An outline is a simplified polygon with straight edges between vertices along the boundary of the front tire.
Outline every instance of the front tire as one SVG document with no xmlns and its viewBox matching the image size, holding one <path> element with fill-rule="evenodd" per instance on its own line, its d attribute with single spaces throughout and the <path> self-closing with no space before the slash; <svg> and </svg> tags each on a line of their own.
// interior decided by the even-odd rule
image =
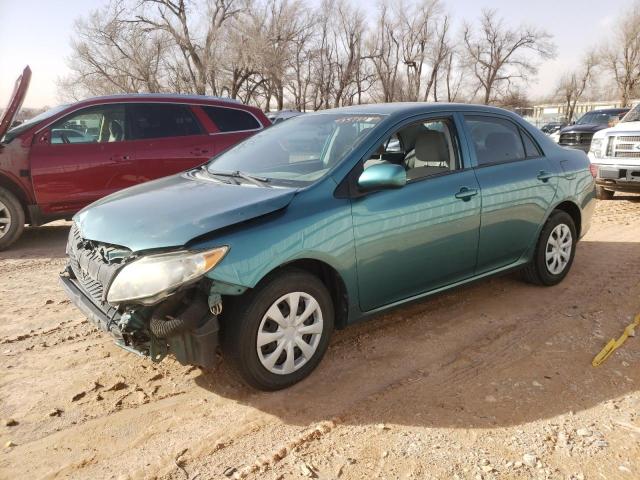
<svg viewBox="0 0 640 480">
<path fill-rule="evenodd" d="M 575 224 L 571 216 L 564 211 L 554 210 L 542 229 L 537 243 L 532 262 L 523 269 L 524 279 L 531 283 L 547 286 L 553 286 L 562 281 L 569 271 L 573 262 L 577 240 L 577 236 Z"/>
<path fill-rule="evenodd" d="M 225 357 L 247 383 L 257 389 L 271 391 L 288 387 L 298 382 L 310 374 L 318 364 L 326 351 L 334 324 L 334 311 L 332 299 L 326 287 L 317 277 L 299 269 L 287 268 L 268 278 L 258 286 L 240 297 L 233 299 L 223 318 L 222 346 Z"/>
<path fill-rule="evenodd" d="M 25 213 L 18 199 L 7 189 L 0 187 L 0 251 L 6 249 L 20 237 L 24 229 L 25 221 Z"/>
<path fill-rule="evenodd" d="M 599 186 L 595 186 L 596 192 L 596 198 L 600 200 L 612 200 L 614 196 L 614 191 L 605 189 L 606 188 Z"/>
</svg>

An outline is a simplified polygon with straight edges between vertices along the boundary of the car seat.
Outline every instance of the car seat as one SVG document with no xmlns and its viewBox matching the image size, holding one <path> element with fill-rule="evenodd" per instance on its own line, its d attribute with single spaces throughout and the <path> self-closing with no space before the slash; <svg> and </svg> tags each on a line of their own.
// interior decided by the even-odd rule
<svg viewBox="0 0 640 480">
<path fill-rule="evenodd" d="M 122 141 L 124 136 L 124 132 L 122 127 L 119 121 L 115 120 L 111 120 L 109 123 L 109 137 L 108 142 Z"/>
</svg>

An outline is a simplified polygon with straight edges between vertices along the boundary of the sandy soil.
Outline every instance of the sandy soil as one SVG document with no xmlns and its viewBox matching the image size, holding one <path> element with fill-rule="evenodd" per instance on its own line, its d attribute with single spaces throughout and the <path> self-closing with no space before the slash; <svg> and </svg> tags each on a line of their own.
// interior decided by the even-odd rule
<svg viewBox="0 0 640 480">
<path fill-rule="evenodd" d="M 28 230 L 16 247 L 0 255 L 0 478 L 130 478 L 134 479 L 287 478 L 483 478 L 640 479 L 640 344 L 633 337 L 598 370 L 589 363 L 610 337 L 617 337 L 640 309 L 640 196 L 599 203 L 592 230 L 579 245 L 573 269 L 561 286 L 541 288 L 522 283 L 516 275 L 504 276 L 456 290 L 337 333 L 319 369 L 307 380 L 288 390 L 269 394 L 252 391 L 238 382 L 221 361 L 215 371 L 205 372 L 166 360 L 156 365 L 119 349 L 88 323 L 66 299 L 57 284 L 57 273 L 62 269 L 68 223 Z"/>
</svg>

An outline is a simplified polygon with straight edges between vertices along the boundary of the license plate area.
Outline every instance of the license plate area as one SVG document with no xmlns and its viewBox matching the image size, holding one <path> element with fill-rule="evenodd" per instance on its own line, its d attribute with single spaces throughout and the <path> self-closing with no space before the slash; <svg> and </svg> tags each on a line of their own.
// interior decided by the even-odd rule
<svg viewBox="0 0 640 480">
<path fill-rule="evenodd" d="M 634 170 L 628 169 L 626 173 L 626 180 L 632 182 L 640 182 L 640 169 L 636 170 Z"/>
</svg>

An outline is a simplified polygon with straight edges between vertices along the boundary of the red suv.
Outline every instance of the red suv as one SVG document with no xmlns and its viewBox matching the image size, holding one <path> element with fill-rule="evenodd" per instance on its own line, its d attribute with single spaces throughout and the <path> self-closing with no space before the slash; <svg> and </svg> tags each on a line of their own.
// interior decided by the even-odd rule
<svg viewBox="0 0 640 480">
<path fill-rule="evenodd" d="M 87 99 L 73 104 L 58 106 L 20 125 L 10 128 L 26 94 L 31 74 L 28 66 L 18 79 L 8 107 L 0 119 L 0 250 L 7 247 L 19 237 L 26 223 L 35 226 L 57 219 L 67 219 L 85 206 L 102 197 L 120 189 L 192 168 L 269 125 L 269 121 L 261 110 L 231 100 L 201 96 L 153 94 L 120 95 Z"/>
</svg>

